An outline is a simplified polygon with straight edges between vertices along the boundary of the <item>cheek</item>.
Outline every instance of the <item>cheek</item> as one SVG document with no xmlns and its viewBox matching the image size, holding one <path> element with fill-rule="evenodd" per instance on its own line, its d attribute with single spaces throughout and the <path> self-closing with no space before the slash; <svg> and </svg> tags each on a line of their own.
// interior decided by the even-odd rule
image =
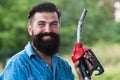
<svg viewBox="0 0 120 80">
<path fill-rule="evenodd" d="M 37 35 L 42 32 L 42 30 L 38 28 L 33 28 L 33 32 L 31 32 L 35 35 Z"/>
<path fill-rule="evenodd" d="M 56 32 L 55 33 L 59 34 L 59 28 L 56 29 L 52 31 Z"/>
</svg>

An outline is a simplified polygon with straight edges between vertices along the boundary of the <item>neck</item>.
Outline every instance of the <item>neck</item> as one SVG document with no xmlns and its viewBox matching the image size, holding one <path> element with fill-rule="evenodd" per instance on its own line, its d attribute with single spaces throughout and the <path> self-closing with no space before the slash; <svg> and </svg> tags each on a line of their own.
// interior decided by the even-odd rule
<svg viewBox="0 0 120 80">
<path fill-rule="evenodd" d="M 39 57 L 45 61 L 50 67 L 52 67 L 51 56 L 49 56 L 37 50 L 33 44 L 32 42 L 32 46 L 35 51 Z"/>
</svg>

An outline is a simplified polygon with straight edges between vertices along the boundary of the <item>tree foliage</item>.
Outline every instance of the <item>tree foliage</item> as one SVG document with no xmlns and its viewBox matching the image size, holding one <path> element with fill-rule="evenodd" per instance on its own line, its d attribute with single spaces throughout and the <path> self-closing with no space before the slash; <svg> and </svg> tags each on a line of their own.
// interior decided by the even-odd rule
<svg viewBox="0 0 120 80">
<path fill-rule="evenodd" d="M 87 8 L 88 10 L 87 17 L 86 15 L 85 21 L 83 26 L 82 41 L 85 45 L 91 45 L 95 44 L 100 41 L 118 42 L 120 43 L 119 35 L 120 33 L 118 28 L 119 24 L 114 22 L 114 20 L 113 16 L 114 10 L 113 6 L 110 6 L 113 4 L 112 0 L 108 0 L 108 3 L 103 3 L 107 0 L 92 0 L 94 1 L 86 0 L 53 0 L 50 2 L 54 2 L 62 12 L 61 23 L 61 30 L 60 28 L 61 36 L 61 47 L 60 51 L 68 51 L 72 49 L 73 47 L 73 45 L 76 40 L 76 32 L 78 21 L 84 8 Z M 30 9 L 33 5 L 39 2 L 46 1 L 50 1 L 48 0 L 23 0 L 18 0 L 14 1 L 8 0 L 0 0 L 0 56 L 4 55 L 8 55 L 10 56 L 14 54 L 24 48 L 25 44 L 29 41 L 30 41 L 30 38 L 27 31 L 27 16 Z M 116 26 L 118 27 L 113 27 Z"/>
</svg>

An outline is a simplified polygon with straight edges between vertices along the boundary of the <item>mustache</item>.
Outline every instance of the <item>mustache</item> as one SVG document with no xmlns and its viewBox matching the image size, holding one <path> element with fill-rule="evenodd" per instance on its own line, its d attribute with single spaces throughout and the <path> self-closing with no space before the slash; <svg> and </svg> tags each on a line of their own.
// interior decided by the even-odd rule
<svg viewBox="0 0 120 80">
<path fill-rule="evenodd" d="M 53 38 L 55 38 L 59 36 L 60 35 L 52 32 L 48 33 L 41 33 L 35 36 L 38 37 L 40 39 L 45 36 L 49 36 Z"/>
</svg>

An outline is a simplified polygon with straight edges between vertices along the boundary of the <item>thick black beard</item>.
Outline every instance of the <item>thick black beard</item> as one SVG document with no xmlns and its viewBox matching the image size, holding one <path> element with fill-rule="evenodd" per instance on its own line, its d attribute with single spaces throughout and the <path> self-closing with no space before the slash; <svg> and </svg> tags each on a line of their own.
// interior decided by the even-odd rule
<svg viewBox="0 0 120 80">
<path fill-rule="evenodd" d="M 60 36 L 59 35 L 52 32 L 48 33 L 41 33 L 35 36 L 36 35 L 32 35 L 32 41 L 35 48 L 39 51 L 48 56 L 52 56 L 54 54 L 58 52 L 60 41 Z M 43 41 L 42 38 L 44 36 L 51 36 L 53 39 L 47 41 Z"/>
</svg>

